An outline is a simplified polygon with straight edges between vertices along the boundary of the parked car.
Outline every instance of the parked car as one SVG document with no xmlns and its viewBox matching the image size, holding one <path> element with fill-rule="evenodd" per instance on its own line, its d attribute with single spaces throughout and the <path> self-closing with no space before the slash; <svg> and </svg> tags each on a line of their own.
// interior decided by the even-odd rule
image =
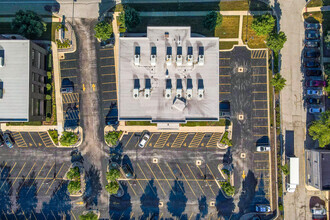
<svg viewBox="0 0 330 220">
<path fill-rule="evenodd" d="M 322 103 L 322 100 L 319 98 L 309 98 L 306 100 L 308 104 L 316 104 L 317 105 Z"/>
<path fill-rule="evenodd" d="M 110 39 L 102 41 L 101 41 L 100 45 L 102 49 L 103 48 L 113 47 L 115 43 L 115 38 L 110 38 Z"/>
<path fill-rule="evenodd" d="M 320 47 L 320 40 L 305 40 L 305 46 L 309 48 L 316 48 Z"/>
<path fill-rule="evenodd" d="M 305 49 L 304 56 L 306 58 L 318 58 L 320 55 L 320 51 L 317 49 Z"/>
<path fill-rule="evenodd" d="M 148 134 L 144 134 L 144 135 L 141 140 L 139 144 L 140 149 L 141 148 L 144 148 L 145 145 L 148 141 L 150 137 Z"/>
<path fill-rule="evenodd" d="M 316 89 L 308 89 L 307 91 L 307 95 L 314 95 L 321 96 L 323 94 L 322 90 Z"/>
<path fill-rule="evenodd" d="M 7 147 L 12 148 L 13 148 L 14 144 L 14 141 L 9 133 L 4 133 L 3 136 L 5 143 L 7 146 Z"/>
<path fill-rule="evenodd" d="M 1 133 L 0 135 L 0 147 L 3 147 L 5 142 L 4 143 L 4 139 Z"/>
<path fill-rule="evenodd" d="M 259 145 L 256 147 L 256 151 L 259 152 L 263 152 L 270 151 L 270 149 L 271 149 L 269 145 Z"/>
<path fill-rule="evenodd" d="M 320 67 L 320 63 L 318 61 L 312 60 L 308 60 L 304 62 L 304 67 L 309 68 L 316 68 Z"/>
<path fill-rule="evenodd" d="M 124 173 L 126 178 L 129 179 L 133 179 L 134 177 L 134 175 L 131 168 L 128 164 L 124 164 L 122 167 L 122 169 Z"/>
<path fill-rule="evenodd" d="M 326 86 L 326 82 L 322 80 L 307 80 L 306 82 L 306 86 L 309 87 L 324 87 Z"/>
<path fill-rule="evenodd" d="M 320 107 L 316 106 L 314 107 L 310 107 L 308 111 L 309 113 L 314 114 L 322 113 L 326 110 L 325 109 L 324 107 Z"/>
<path fill-rule="evenodd" d="M 318 39 L 320 38 L 320 34 L 318 30 L 306 30 L 305 35 L 305 39 L 309 40 L 313 40 Z"/>
<path fill-rule="evenodd" d="M 305 22 L 305 29 L 309 30 L 312 29 L 316 30 L 320 29 L 320 24 L 318 23 L 309 23 Z"/>
<path fill-rule="evenodd" d="M 271 209 L 269 205 L 256 205 L 256 212 L 261 213 L 266 213 L 271 212 Z"/>
<path fill-rule="evenodd" d="M 315 206 L 316 207 L 311 208 L 311 212 L 314 218 L 316 216 L 320 217 L 325 216 L 327 214 L 326 211 L 326 210 L 323 205 L 321 205 L 317 203 Z M 318 217 L 317 219 L 319 219 Z"/>
<path fill-rule="evenodd" d="M 306 75 L 309 76 L 321 76 L 322 75 L 322 71 L 319 69 L 307 69 L 306 71 Z"/>
<path fill-rule="evenodd" d="M 74 89 L 74 85 L 72 81 L 67 78 L 65 78 L 62 80 L 61 89 L 61 93 L 73 93 Z"/>
</svg>

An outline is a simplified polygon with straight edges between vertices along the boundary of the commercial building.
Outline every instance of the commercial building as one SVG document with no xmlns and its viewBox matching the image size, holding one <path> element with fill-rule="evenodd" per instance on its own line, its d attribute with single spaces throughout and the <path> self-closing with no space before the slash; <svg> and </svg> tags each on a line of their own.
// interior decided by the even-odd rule
<svg viewBox="0 0 330 220">
<path fill-rule="evenodd" d="M 33 42 L 18 35 L 0 35 L 0 107 L 0 122 L 17 122 L 40 121 L 45 119 L 45 79 L 47 75 L 46 72 L 46 59 L 47 51 Z"/>
<path fill-rule="evenodd" d="M 319 149 L 314 149 L 310 150 L 306 150 L 305 153 L 305 158 L 306 166 L 305 164 L 306 174 L 306 184 L 315 188 L 319 190 L 330 190 L 330 152 L 329 150 Z"/>
<path fill-rule="evenodd" d="M 147 27 L 147 37 L 120 37 L 119 42 L 119 120 L 126 121 L 136 120 L 149 121 L 161 124 L 185 123 L 187 121 L 215 121 L 219 120 L 219 39 L 206 37 L 191 37 L 190 27 Z"/>
</svg>

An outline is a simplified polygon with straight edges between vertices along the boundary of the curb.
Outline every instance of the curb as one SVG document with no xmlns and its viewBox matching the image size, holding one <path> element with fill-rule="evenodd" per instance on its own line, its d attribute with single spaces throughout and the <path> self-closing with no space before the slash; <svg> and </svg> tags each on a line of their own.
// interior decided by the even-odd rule
<svg viewBox="0 0 330 220">
<path fill-rule="evenodd" d="M 72 40 L 71 38 L 72 43 L 71 47 L 68 48 L 58 49 L 58 53 L 74 53 L 76 50 L 77 46 L 75 33 L 73 29 L 71 24 L 68 22 L 66 22 L 65 25 L 68 29 L 68 31 L 71 30 L 72 34 Z"/>
</svg>

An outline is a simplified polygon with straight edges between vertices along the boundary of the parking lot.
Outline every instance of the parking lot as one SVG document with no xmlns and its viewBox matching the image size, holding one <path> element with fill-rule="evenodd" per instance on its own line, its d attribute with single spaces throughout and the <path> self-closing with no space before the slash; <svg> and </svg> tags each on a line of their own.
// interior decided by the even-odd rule
<svg viewBox="0 0 330 220">
<path fill-rule="evenodd" d="M 79 102 L 80 93 L 84 86 L 80 85 L 79 74 L 80 76 L 79 70 L 78 55 L 77 51 L 73 53 L 69 53 L 65 54 L 65 58 L 60 60 L 61 81 L 65 80 L 73 84 L 74 89 L 73 93 L 62 93 L 63 112 L 65 121 L 64 124 L 65 127 L 74 127 L 78 126 L 80 121 Z"/>
<path fill-rule="evenodd" d="M 18 147 L 41 147 L 39 148 L 48 147 L 55 147 L 49 135 L 48 136 L 48 132 L 12 132 L 11 134 L 15 142 L 15 145 Z"/>
<path fill-rule="evenodd" d="M 178 217 L 187 216 L 187 218 L 196 217 L 200 214 L 197 210 L 200 199 L 205 197 L 206 206 L 215 201 L 222 194 L 218 182 L 225 180 L 218 168 L 218 165 L 223 163 L 223 158 L 227 151 L 216 148 L 216 144 L 220 138 L 221 133 L 159 133 L 150 133 L 150 138 L 145 147 L 142 149 L 138 147 L 138 143 L 143 134 L 139 133 L 129 133 L 125 135 L 122 140 L 122 164 L 129 164 L 136 178 L 132 179 L 120 179 L 124 189 L 128 194 L 133 205 L 133 211 L 128 213 L 126 197 L 110 199 L 110 214 L 115 219 L 121 216 L 138 218 L 146 214 L 145 209 L 148 209 L 151 214 L 157 212 L 153 209 L 159 209 L 159 216 L 166 218 L 176 216 L 176 212 L 171 214 L 171 203 L 176 204 L 178 206 L 186 207 Z M 209 207 L 209 216 L 218 217 L 215 207 Z"/>
<path fill-rule="evenodd" d="M 10 149 L 4 148 L 0 148 L 0 194 L 1 198 L 0 219 L 61 219 L 61 215 L 73 216 L 71 209 L 71 201 L 67 192 L 67 181 L 63 179 L 64 176 L 71 164 L 70 157 L 70 150 L 53 148 L 37 148 L 35 149 L 22 147 Z"/>
<path fill-rule="evenodd" d="M 98 59 L 97 60 L 97 66 L 99 81 L 100 93 L 101 101 L 102 115 L 105 124 L 109 124 L 117 122 L 118 118 L 117 107 L 117 94 L 116 83 L 114 54 L 113 47 L 101 48 L 99 44 L 97 44 L 96 47 Z"/>
<path fill-rule="evenodd" d="M 269 195 L 269 180 L 270 176 L 269 159 L 269 152 L 263 153 L 256 152 L 256 146 L 259 145 L 269 144 L 268 94 L 267 85 L 267 71 L 268 65 L 267 61 L 268 57 L 266 50 L 249 50 L 244 47 L 236 47 L 232 51 L 226 52 L 220 52 L 219 59 L 219 96 L 220 102 L 225 101 L 229 101 L 231 105 L 231 117 L 233 124 L 233 138 L 234 148 L 238 153 L 243 152 L 247 154 L 246 161 L 248 169 L 252 171 L 254 176 L 257 180 L 256 190 L 252 196 L 251 207 L 258 203 L 268 204 L 270 202 Z M 243 175 L 241 170 L 239 175 Z"/>
</svg>

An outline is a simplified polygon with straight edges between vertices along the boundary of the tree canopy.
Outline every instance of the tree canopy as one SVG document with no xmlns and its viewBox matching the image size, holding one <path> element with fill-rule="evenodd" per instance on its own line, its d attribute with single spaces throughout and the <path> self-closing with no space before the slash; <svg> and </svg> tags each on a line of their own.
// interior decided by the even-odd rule
<svg viewBox="0 0 330 220">
<path fill-rule="evenodd" d="M 93 212 L 88 212 L 88 213 L 84 215 L 80 215 L 79 218 L 81 220 L 97 220 L 98 219 L 97 215 Z"/>
<path fill-rule="evenodd" d="M 267 35 L 273 31 L 275 24 L 275 19 L 272 15 L 268 14 L 264 14 L 264 15 L 254 17 L 252 22 L 251 27 L 256 33 L 258 35 Z"/>
<path fill-rule="evenodd" d="M 67 174 L 67 178 L 70 180 L 76 181 L 80 180 L 80 175 L 79 168 L 77 167 L 73 167 L 75 168 L 70 168 L 70 169 Z"/>
<path fill-rule="evenodd" d="M 274 51 L 276 53 L 280 51 L 283 47 L 285 42 L 286 42 L 287 38 L 284 32 L 283 33 L 282 31 L 277 34 L 278 33 L 271 33 L 267 39 L 267 47 Z"/>
<path fill-rule="evenodd" d="M 78 141 L 78 136 L 73 132 L 71 132 L 63 131 L 60 140 L 61 145 L 66 146 L 70 146 L 74 144 Z"/>
<path fill-rule="evenodd" d="M 112 181 L 108 183 L 105 187 L 105 189 L 106 189 L 108 193 L 112 195 L 112 194 L 116 194 L 118 192 L 119 188 L 119 183 L 116 181 Z"/>
<path fill-rule="evenodd" d="M 101 21 L 96 24 L 94 28 L 95 32 L 95 37 L 102 40 L 106 40 L 110 38 L 113 32 L 112 25 L 109 23 L 105 21 Z"/>
<path fill-rule="evenodd" d="M 327 112 L 322 113 L 320 120 L 314 121 L 312 125 L 309 128 L 309 134 L 312 136 L 313 140 L 318 140 L 319 142 L 319 146 L 321 147 L 325 147 L 325 146 L 330 144 L 330 111 L 325 111 Z"/>
<path fill-rule="evenodd" d="M 138 12 L 133 8 L 126 6 L 125 9 L 125 11 L 121 12 L 119 16 L 119 21 L 121 25 L 121 27 L 128 28 L 133 28 L 137 26 L 140 22 L 140 16 Z"/>
<path fill-rule="evenodd" d="M 222 21 L 222 15 L 218 12 L 213 11 L 209 13 L 208 13 L 205 18 L 204 21 L 204 27 L 211 31 L 213 31 L 214 30 L 216 26 L 221 25 Z"/>
<path fill-rule="evenodd" d="M 109 181 L 114 181 L 120 177 L 120 171 L 117 169 L 111 169 L 110 171 L 106 173 L 106 179 Z"/>
<path fill-rule="evenodd" d="M 112 132 L 108 132 L 105 136 L 105 140 L 107 144 L 116 145 L 117 142 L 119 138 L 120 133 L 118 132 L 114 131 Z"/>
<path fill-rule="evenodd" d="M 70 181 L 70 183 L 68 185 L 68 190 L 70 194 L 74 194 L 78 192 L 80 189 L 81 191 L 81 182 L 79 181 Z"/>
<path fill-rule="evenodd" d="M 272 79 L 271 78 L 271 83 L 273 87 L 274 85 L 275 92 L 279 92 L 280 91 L 285 87 L 286 83 L 286 79 L 283 78 L 280 73 L 276 73 Z"/>
<path fill-rule="evenodd" d="M 27 11 L 19 10 L 15 15 L 15 17 L 12 22 L 11 25 L 12 30 L 21 35 L 29 39 L 36 39 L 42 36 L 43 32 L 45 32 L 47 28 L 41 17 L 36 13 L 32 11 Z"/>
</svg>

